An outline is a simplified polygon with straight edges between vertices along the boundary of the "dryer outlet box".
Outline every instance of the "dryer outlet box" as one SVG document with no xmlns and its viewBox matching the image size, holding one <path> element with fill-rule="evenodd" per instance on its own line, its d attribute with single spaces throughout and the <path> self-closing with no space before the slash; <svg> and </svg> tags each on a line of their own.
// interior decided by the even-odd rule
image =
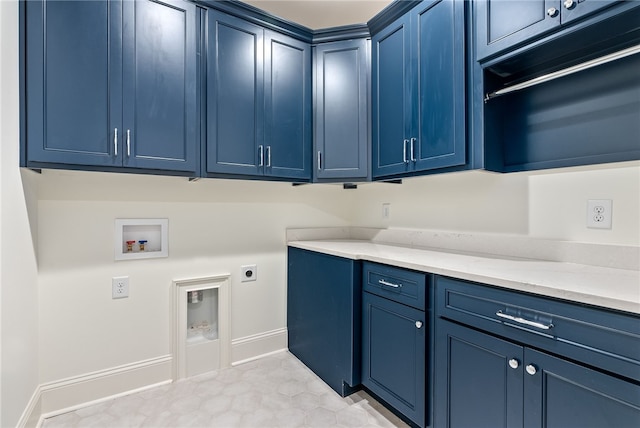
<svg viewBox="0 0 640 428">
<path fill-rule="evenodd" d="M 258 265 L 255 264 L 251 265 L 245 265 L 241 266 L 241 282 L 245 282 L 256 281 L 257 279 L 257 266 Z"/>
</svg>

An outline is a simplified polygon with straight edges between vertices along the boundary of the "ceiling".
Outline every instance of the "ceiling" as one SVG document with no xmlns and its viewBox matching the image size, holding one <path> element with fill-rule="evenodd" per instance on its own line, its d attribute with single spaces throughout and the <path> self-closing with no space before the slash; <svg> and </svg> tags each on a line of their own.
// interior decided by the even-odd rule
<svg viewBox="0 0 640 428">
<path fill-rule="evenodd" d="M 244 0 L 244 2 L 279 17 L 302 25 L 311 29 L 317 29 L 365 23 L 392 2 L 391 0 L 284 0 L 277 1 L 267 0 Z"/>
</svg>

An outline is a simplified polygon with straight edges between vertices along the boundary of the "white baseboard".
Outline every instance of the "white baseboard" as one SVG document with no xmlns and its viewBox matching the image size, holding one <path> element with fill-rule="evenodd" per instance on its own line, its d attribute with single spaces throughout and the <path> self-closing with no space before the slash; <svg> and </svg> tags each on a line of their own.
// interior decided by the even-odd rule
<svg viewBox="0 0 640 428">
<path fill-rule="evenodd" d="M 44 419 L 72 411 L 95 404 L 172 382 L 172 374 L 173 356 L 168 355 L 150 359 L 43 384 L 37 387 L 18 424 L 18 428 L 40 427 Z M 282 328 L 234 340 L 231 342 L 232 365 L 236 365 L 287 349 L 287 328 Z"/>
<path fill-rule="evenodd" d="M 40 425 L 41 409 L 41 388 L 39 384 L 35 390 L 24 411 L 16 426 L 18 428 L 28 428 L 35 427 Z"/>
<path fill-rule="evenodd" d="M 61 414 L 121 396 L 127 395 L 153 387 L 172 382 L 172 355 L 163 356 L 125 365 L 40 385 L 40 407 L 41 419 Z"/>
<path fill-rule="evenodd" d="M 250 361 L 267 355 L 287 349 L 288 344 L 287 339 L 287 328 L 282 328 L 266 332 L 233 340 L 231 344 L 232 365 L 235 365 Z"/>
</svg>

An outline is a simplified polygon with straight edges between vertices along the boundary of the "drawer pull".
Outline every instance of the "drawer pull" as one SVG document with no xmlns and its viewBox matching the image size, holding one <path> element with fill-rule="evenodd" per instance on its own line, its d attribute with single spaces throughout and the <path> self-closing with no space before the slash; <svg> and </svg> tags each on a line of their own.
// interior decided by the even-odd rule
<svg viewBox="0 0 640 428">
<path fill-rule="evenodd" d="M 421 321 L 416 321 L 415 324 L 416 328 L 420 329 L 421 327 L 422 329 L 423 323 L 422 321 Z"/>
<path fill-rule="evenodd" d="M 501 310 L 496 312 L 496 316 L 518 323 L 534 327 L 541 329 L 546 330 L 553 328 L 553 323 L 547 324 L 543 324 L 538 322 L 532 321 L 522 318 L 503 313 Z"/>
<path fill-rule="evenodd" d="M 537 373 L 537 368 L 532 364 L 528 364 L 525 369 L 528 374 L 533 376 L 534 375 Z"/>
<path fill-rule="evenodd" d="M 397 284 L 389 282 L 383 279 L 381 279 L 377 282 L 382 285 L 387 286 L 394 288 L 401 288 L 402 286 L 402 284 Z"/>
<path fill-rule="evenodd" d="M 517 369 L 519 366 L 519 362 L 517 359 L 513 358 L 508 361 L 509 366 L 513 369 Z"/>
</svg>

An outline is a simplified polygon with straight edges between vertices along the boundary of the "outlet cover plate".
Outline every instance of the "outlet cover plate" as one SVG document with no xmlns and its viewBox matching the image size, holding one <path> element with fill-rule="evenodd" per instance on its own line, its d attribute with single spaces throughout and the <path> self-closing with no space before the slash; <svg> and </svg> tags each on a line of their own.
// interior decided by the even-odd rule
<svg viewBox="0 0 640 428">
<path fill-rule="evenodd" d="M 121 277 L 112 277 L 112 298 L 115 299 L 125 298 L 129 297 L 129 276 L 123 276 Z"/>
<path fill-rule="evenodd" d="M 605 200 L 587 200 L 587 216 L 586 220 L 588 228 L 607 229 L 612 229 L 612 200 L 609 199 Z"/>
<path fill-rule="evenodd" d="M 241 282 L 247 282 L 256 281 L 257 279 L 257 267 L 256 263 L 251 265 L 245 265 L 241 266 Z"/>
</svg>

